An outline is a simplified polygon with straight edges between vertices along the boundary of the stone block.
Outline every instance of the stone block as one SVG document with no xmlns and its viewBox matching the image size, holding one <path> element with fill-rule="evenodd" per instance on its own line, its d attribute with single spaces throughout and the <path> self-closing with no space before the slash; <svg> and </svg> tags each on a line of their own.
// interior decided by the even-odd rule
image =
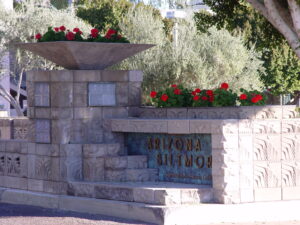
<svg viewBox="0 0 300 225">
<path fill-rule="evenodd" d="M 261 201 L 276 201 L 281 200 L 281 188 L 262 188 L 260 189 L 255 189 L 254 192 L 254 199 L 256 202 Z"/>
<path fill-rule="evenodd" d="M 282 161 L 281 166 L 281 178 L 282 186 L 283 188 L 288 187 L 296 187 L 296 186 L 300 187 L 300 162 L 298 161 Z"/>
<path fill-rule="evenodd" d="M 244 189 L 240 189 L 241 201 L 241 203 L 247 203 L 254 202 L 254 190 L 251 188 L 242 188 Z"/>
<path fill-rule="evenodd" d="M 154 190 L 154 202 L 161 205 L 172 205 L 181 204 L 181 193 L 180 189 L 171 189 L 167 190 Z"/>
<path fill-rule="evenodd" d="M 13 140 L 14 141 L 7 141 L 5 142 L 5 146 L 6 152 L 13 153 L 17 153 L 26 154 L 28 151 L 28 147 L 26 143 L 26 142 L 21 141 L 17 141 Z"/>
<path fill-rule="evenodd" d="M 97 107 L 91 108 L 83 107 L 85 108 L 74 108 L 74 119 L 94 119 L 101 120 L 102 116 L 102 109 L 101 107 Z"/>
<path fill-rule="evenodd" d="M 237 149 L 238 147 L 238 135 L 223 135 L 213 134 L 212 137 L 212 148 L 221 149 L 225 148 L 230 149 Z"/>
<path fill-rule="evenodd" d="M 272 188 L 281 187 L 281 163 L 279 162 L 271 162 L 265 161 L 261 162 L 257 161 L 254 161 L 254 186 L 256 189 L 267 188 Z"/>
<path fill-rule="evenodd" d="M 213 197 L 213 194 L 212 189 L 208 188 L 204 188 L 202 189 L 181 189 L 181 204 L 197 204 L 211 202 Z"/>
<path fill-rule="evenodd" d="M 119 144 L 84 144 L 83 147 L 83 155 L 85 158 L 96 157 L 115 156 L 119 155 L 120 151 L 121 153 L 121 148 Z"/>
<path fill-rule="evenodd" d="M 158 177 L 158 170 L 156 169 L 126 169 L 126 181 L 138 182 L 151 181 L 157 181 Z"/>
<path fill-rule="evenodd" d="M 50 105 L 50 84 L 48 83 L 47 83 L 38 82 L 34 83 L 34 106 L 39 107 L 49 107 Z"/>
<path fill-rule="evenodd" d="M 205 120 L 191 119 L 193 120 L 189 120 L 190 124 L 190 133 L 208 133 L 208 134 L 212 133 L 211 129 L 212 123 L 220 122 L 213 120 Z"/>
<path fill-rule="evenodd" d="M 249 135 L 253 133 L 253 120 L 249 120 L 243 119 L 245 120 L 239 120 L 238 122 L 238 126 L 239 134 L 244 135 Z"/>
<path fill-rule="evenodd" d="M 73 106 L 76 107 L 87 107 L 88 105 L 87 101 L 88 99 L 88 85 L 85 81 L 85 83 L 73 83 Z"/>
<path fill-rule="evenodd" d="M 129 71 L 121 70 L 103 70 L 101 71 L 102 81 L 105 82 L 128 82 L 129 80 Z"/>
<path fill-rule="evenodd" d="M 107 170 L 109 169 L 105 170 L 105 174 L 104 177 L 105 181 L 123 182 L 127 181 L 126 171 L 124 170 Z"/>
<path fill-rule="evenodd" d="M 240 161 L 252 161 L 254 157 L 253 142 L 253 137 L 250 133 L 250 135 L 244 134 L 239 134 L 239 151 Z"/>
<path fill-rule="evenodd" d="M 44 119 L 50 119 L 51 117 L 51 112 L 50 108 L 40 108 L 36 107 L 35 110 L 35 118 Z"/>
<path fill-rule="evenodd" d="M 29 119 L 24 117 L 25 118 L 15 118 L 12 122 L 12 133 L 13 139 L 18 140 L 24 140 L 33 141 L 34 137 L 34 120 Z"/>
<path fill-rule="evenodd" d="M 300 188 L 299 186 L 297 187 L 286 187 L 282 188 L 282 200 L 294 200 L 298 199 L 299 201 L 300 197 Z"/>
<path fill-rule="evenodd" d="M 97 82 L 101 81 L 101 71 L 99 70 L 75 70 L 74 73 L 74 81 L 77 82 Z"/>
<path fill-rule="evenodd" d="M 230 204 L 235 204 L 240 203 L 240 194 L 239 190 L 226 191 L 226 192 L 223 190 L 215 190 L 214 188 L 213 192 L 214 200 L 215 203 Z"/>
<path fill-rule="evenodd" d="M 298 118 L 300 117 L 299 112 L 296 111 L 296 106 L 294 105 L 286 105 L 282 106 L 282 119 L 287 119 Z"/>
<path fill-rule="evenodd" d="M 132 169 L 147 168 L 148 161 L 147 156 L 142 155 L 138 155 L 136 156 L 127 156 L 127 167 L 128 169 Z"/>
<path fill-rule="evenodd" d="M 240 180 L 240 188 L 243 189 L 253 189 L 254 187 L 254 175 L 253 163 L 251 162 L 248 163 L 244 162 L 240 164 L 239 172 Z"/>
<path fill-rule="evenodd" d="M 116 104 L 116 84 L 114 83 L 97 83 L 93 82 L 88 84 L 88 105 L 91 106 L 115 106 Z"/>
<path fill-rule="evenodd" d="M 167 118 L 170 119 L 187 119 L 187 114 L 188 109 L 186 108 L 167 108 Z"/>
<path fill-rule="evenodd" d="M 71 132 L 72 124 L 72 120 L 66 120 L 60 119 L 62 120 L 52 120 L 52 129 L 51 133 L 52 133 L 51 137 L 52 143 L 59 144 L 66 144 L 70 142 L 71 138 Z"/>
<path fill-rule="evenodd" d="M 83 165 L 82 158 L 80 157 L 61 157 L 60 160 L 60 175 L 62 180 L 71 181 L 82 180 L 83 178 Z"/>
<path fill-rule="evenodd" d="M 282 133 L 287 134 L 300 134 L 300 119 L 291 119 L 293 120 L 289 119 L 290 120 L 286 119 L 284 119 L 286 120 L 282 120 Z"/>
<path fill-rule="evenodd" d="M 27 143 L 28 154 L 36 154 L 36 144 L 34 143 Z"/>
<path fill-rule="evenodd" d="M 0 140 L 7 140 L 11 139 L 11 120 L 9 119 L 1 119 L 0 122 Z"/>
<path fill-rule="evenodd" d="M 16 177 L 10 176 L 6 176 L 4 177 L 5 181 L 5 187 L 10 188 L 14 188 L 18 189 L 27 190 L 28 185 L 28 181 L 27 178 Z M 3 194 L 2 196 L 2 202 L 3 200 Z"/>
<path fill-rule="evenodd" d="M 35 86 L 33 82 L 29 82 L 27 79 L 26 83 L 27 95 L 27 104 L 29 108 L 30 106 L 30 108 L 35 106 Z"/>
<path fill-rule="evenodd" d="M 61 145 L 60 146 L 60 156 L 63 157 L 80 157 L 81 159 L 82 155 L 82 145 L 80 144 L 63 144 Z"/>
<path fill-rule="evenodd" d="M 99 199 L 107 199 L 121 201 L 133 201 L 133 190 L 130 188 L 123 187 L 119 187 L 100 185 L 96 185 L 95 188 L 95 197 Z"/>
<path fill-rule="evenodd" d="M 127 156 L 119 156 L 115 157 L 109 157 L 105 158 L 105 169 L 125 169 L 127 168 L 127 164 L 128 160 L 127 161 Z"/>
<path fill-rule="evenodd" d="M 83 161 L 83 177 L 85 181 L 104 181 L 105 176 L 104 163 L 104 159 L 102 158 L 84 158 Z"/>
<path fill-rule="evenodd" d="M 259 120 L 255 120 L 253 123 L 253 133 L 256 134 L 280 134 L 281 132 L 281 121 L 279 120 L 262 120 L 264 121 Z"/>
<path fill-rule="evenodd" d="M 273 161 L 280 161 L 281 159 L 281 136 L 276 134 L 275 135 L 271 134 L 256 134 L 258 135 L 254 135 L 252 143 L 253 143 L 253 159 L 257 161 L 262 161 L 266 160 Z"/>
<path fill-rule="evenodd" d="M 35 153 L 36 155 L 47 156 L 51 156 L 56 157 L 54 156 L 59 156 L 60 152 L 59 147 L 61 147 L 57 144 L 36 144 L 36 148 L 34 149 L 36 149 Z"/>
<path fill-rule="evenodd" d="M 165 198 L 158 198 L 159 202 L 155 202 L 155 198 L 154 196 L 155 190 L 153 189 L 135 188 L 133 190 L 133 201 L 135 202 L 139 202 L 151 204 L 158 204 Z"/>
<path fill-rule="evenodd" d="M 138 113 L 140 118 L 155 118 L 159 119 L 163 118 L 167 118 L 167 110 L 166 108 L 162 108 L 146 107 L 140 107 Z"/>
<path fill-rule="evenodd" d="M 128 105 L 131 106 L 139 106 L 141 105 L 142 97 L 142 93 L 141 82 L 130 82 L 129 85 L 128 101 Z"/>
<path fill-rule="evenodd" d="M 282 119 L 282 106 L 258 106 L 254 108 L 256 114 L 255 118 L 258 119 Z"/>
<path fill-rule="evenodd" d="M 167 121 L 168 127 L 168 133 L 171 134 L 189 134 L 190 132 L 190 125 L 189 120 L 178 120 L 172 119 Z"/>
<path fill-rule="evenodd" d="M 143 72 L 138 70 L 133 70 L 129 71 L 129 81 L 132 82 L 142 82 L 143 80 Z"/>
<path fill-rule="evenodd" d="M 32 155 L 28 155 L 28 177 L 34 179 L 40 179 L 54 181 L 59 181 L 60 179 L 59 162 L 59 158 L 55 157 L 42 156 Z"/>
<path fill-rule="evenodd" d="M 129 123 L 129 128 L 130 132 L 136 132 L 153 133 L 167 133 L 168 131 L 168 124 L 167 120 L 163 121 L 159 120 L 154 120 L 141 119 L 137 120 L 130 120 Z"/>
<path fill-rule="evenodd" d="M 100 119 L 98 120 L 89 120 L 89 122 L 87 124 L 87 137 L 88 143 L 102 143 L 103 141 L 104 132 L 102 126 L 102 120 Z"/>
<path fill-rule="evenodd" d="M 211 108 L 207 108 L 207 119 L 237 119 L 238 117 L 238 108 L 230 107 L 214 107 L 213 109 Z"/>
<path fill-rule="evenodd" d="M 256 113 L 254 109 L 256 107 L 250 106 L 240 106 L 242 107 L 238 107 L 238 118 L 241 119 L 248 119 L 252 120 L 250 119 L 255 119 Z"/>
<path fill-rule="evenodd" d="M 188 108 L 187 117 L 190 119 L 206 119 L 210 118 L 208 116 L 208 110 L 210 109 L 202 107 L 204 108 Z"/>
<path fill-rule="evenodd" d="M 128 108 L 126 107 L 103 107 L 103 119 L 118 118 L 127 118 L 128 116 Z"/>
<path fill-rule="evenodd" d="M 51 82 L 73 82 L 73 72 L 75 71 L 69 70 L 51 70 L 50 73 L 50 78 Z"/>
<path fill-rule="evenodd" d="M 95 185 L 94 183 L 86 182 L 68 182 L 67 193 L 67 195 L 76 196 L 92 198 L 95 198 Z"/>
<path fill-rule="evenodd" d="M 106 143 L 124 143 L 124 135 L 125 134 L 121 133 L 112 132 L 111 127 L 111 121 L 109 120 L 104 119 L 102 124 L 103 132 L 103 138 L 104 138 L 103 142 Z"/>
<path fill-rule="evenodd" d="M 50 128 L 51 130 L 50 124 L 50 120 L 43 119 L 39 119 L 35 121 L 35 141 L 38 143 L 50 143 L 51 139 Z"/>
<path fill-rule="evenodd" d="M 34 118 L 35 116 L 35 108 L 33 107 L 28 107 L 27 110 L 27 117 L 30 118 Z"/>
<path fill-rule="evenodd" d="M 47 193 L 56 194 L 65 195 L 67 192 L 67 183 L 63 182 L 47 181 L 43 181 L 43 192 Z"/>
<path fill-rule="evenodd" d="M 116 132 L 125 132 L 130 131 L 129 128 L 129 120 L 127 119 L 114 119 L 110 120 L 111 124 L 110 122 L 111 127 L 111 131 Z"/>
<path fill-rule="evenodd" d="M 287 160 L 296 161 L 294 160 L 300 161 L 300 151 L 297 150 L 300 149 L 300 135 L 294 134 L 290 133 L 292 134 L 284 134 L 280 137 L 282 137 L 281 144 L 282 144 L 282 148 L 281 155 L 282 153 L 281 159 L 283 160 Z"/>
<path fill-rule="evenodd" d="M 128 105 L 129 91 L 129 87 L 128 83 L 120 82 L 116 83 L 115 95 L 116 97 L 116 105 L 121 106 L 126 106 Z"/>
<path fill-rule="evenodd" d="M 56 82 L 52 82 L 51 85 L 51 107 L 72 107 L 73 105 L 73 84 L 71 83 L 66 82 L 64 83 Z"/>
<path fill-rule="evenodd" d="M 24 177 L 24 178 L 28 177 L 28 173 L 27 175 L 28 169 L 28 163 L 27 156 L 22 154 L 10 153 L 6 153 L 5 156 L 5 175 L 10 176 Z"/>
<path fill-rule="evenodd" d="M 29 179 L 28 180 L 28 190 L 30 191 L 34 191 L 43 192 L 44 190 L 44 182 L 43 180 Z"/>
<path fill-rule="evenodd" d="M 73 108 L 68 108 L 68 107 L 66 108 L 51 108 L 51 118 L 54 119 L 73 119 Z"/>
<path fill-rule="evenodd" d="M 38 82 L 49 82 L 50 80 L 49 71 L 45 70 L 34 70 L 27 72 L 28 74 L 26 78 L 29 80 L 27 81 Z"/>
</svg>

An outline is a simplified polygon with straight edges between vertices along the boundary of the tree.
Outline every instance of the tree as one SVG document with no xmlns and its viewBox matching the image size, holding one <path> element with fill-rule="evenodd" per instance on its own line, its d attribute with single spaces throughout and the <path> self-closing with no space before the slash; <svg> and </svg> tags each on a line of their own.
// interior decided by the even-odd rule
<svg viewBox="0 0 300 225">
<path fill-rule="evenodd" d="M 152 89 L 164 88 L 174 83 L 178 84 L 182 83 L 186 84 L 190 87 L 209 88 L 217 87 L 221 82 L 229 82 L 235 91 L 242 87 L 246 89 L 253 88 L 260 88 L 262 85 L 259 79 L 259 75 L 258 71 L 262 70 L 262 61 L 258 60 L 258 55 L 253 48 L 248 50 L 245 46 L 241 36 L 237 37 L 232 36 L 228 31 L 224 30 L 219 31 L 215 28 L 211 28 L 208 33 L 204 33 L 198 34 L 196 27 L 192 19 L 184 20 L 178 24 L 178 39 L 176 45 L 168 39 L 163 31 L 164 26 L 161 20 L 155 17 L 151 11 L 140 8 L 129 11 L 119 25 L 125 35 L 132 43 L 151 43 L 157 46 L 138 55 L 125 60 L 118 68 L 123 69 L 141 69 L 144 73 L 144 80 L 143 84 L 144 96 L 147 96 Z"/>
<path fill-rule="evenodd" d="M 261 74 L 261 78 L 267 88 L 271 89 L 272 93 L 277 95 L 291 93 L 296 96 L 295 101 L 299 95 L 300 83 L 299 85 L 300 75 L 300 69 L 296 54 L 294 53 L 281 33 L 276 30 L 272 25 L 249 4 L 245 1 L 207 0 L 203 0 L 212 10 L 215 14 L 205 13 L 196 13 L 195 18 L 197 22 L 197 26 L 199 30 L 204 31 L 208 29 L 208 27 L 216 25 L 220 29 L 224 27 L 225 28 L 234 34 L 235 33 L 242 31 L 245 38 L 246 43 L 248 47 L 254 45 L 257 51 L 262 52 L 262 60 L 264 61 L 265 73 Z M 284 67 L 283 63 L 287 63 Z"/>
<path fill-rule="evenodd" d="M 15 69 L 12 69 L 19 74 L 12 74 L 18 81 L 18 85 L 20 88 L 20 82 L 22 81 L 23 71 L 30 70 L 35 68 L 50 69 L 56 68 L 56 65 L 40 57 L 36 56 L 29 52 L 14 48 L 16 43 L 25 42 L 33 42 L 32 38 L 38 32 L 42 33 L 46 31 L 49 26 L 59 26 L 63 25 L 71 29 L 78 26 L 85 33 L 89 33 L 91 27 L 73 14 L 68 10 L 58 10 L 52 7 L 49 8 L 41 6 L 38 1 L 28 0 L 21 3 L 15 11 L 8 12 L 1 8 L 0 9 L 0 48 L 6 51 L 11 51 L 16 52 L 16 58 Z M 0 84 L 0 95 L 10 102 L 17 111 L 19 116 L 23 115 L 18 102 L 18 95 L 16 99 L 7 92 L 4 91 L 4 89 Z M 0 76 L 4 71 L 0 67 Z"/>
</svg>

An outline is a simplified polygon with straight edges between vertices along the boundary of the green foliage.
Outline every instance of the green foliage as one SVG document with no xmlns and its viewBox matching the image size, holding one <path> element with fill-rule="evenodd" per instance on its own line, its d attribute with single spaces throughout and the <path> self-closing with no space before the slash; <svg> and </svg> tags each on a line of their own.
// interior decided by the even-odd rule
<svg viewBox="0 0 300 225">
<path fill-rule="evenodd" d="M 241 106 L 259 106 L 264 105 L 266 104 L 267 96 L 263 93 L 256 90 L 248 91 L 242 88 L 240 90 L 242 94 L 241 94 L 239 98 L 239 102 Z"/>
<path fill-rule="evenodd" d="M 160 19 L 154 17 L 152 12 L 140 8 L 129 11 L 119 25 L 126 37 L 133 43 L 148 43 L 155 44 L 157 46 L 138 55 L 126 60 L 116 68 L 121 69 L 138 69 L 144 71 L 144 78 L 143 87 L 145 96 L 157 87 L 165 88 L 169 87 L 171 83 L 186 83 L 190 88 L 199 87 L 215 88 L 217 83 L 226 82 L 231 82 L 233 90 L 237 91 L 242 87 L 248 89 L 256 89 L 261 87 L 258 71 L 263 73 L 262 64 L 253 48 L 249 50 L 245 47 L 241 36 L 235 37 L 225 30 L 218 31 L 216 28 L 210 28 L 209 32 L 199 34 L 192 19 L 189 19 L 178 24 L 178 39 L 176 43 L 169 41 L 164 32 L 164 25 Z M 147 103 L 147 96 L 145 99 Z"/>
<path fill-rule="evenodd" d="M 191 96 L 191 92 L 189 89 L 185 88 L 181 85 L 174 85 L 170 87 L 169 87 L 162 91 L 157 92 L 156 96 L 153 98 L 153 102 L 159 107 L 187 107 L 191 105 L 192 100 Z"/>
<path fill-rule="evenodd" d="M 91 1 L 87 0 L 80 0 L 78 3 L 78 8 L 76 12 L 77 16 L 81 18 L 87 22 L 101 31 L 105 31 L 109 28 L 119 29 L 118 25 L 123 16 L 127 13 L 128 10 L 133 4 L 126 0 L 95 0 Z"/>
<path fill-rule="evenodd" d="M 51 0 L 50 3 L 55 7 L 58 9 L 64 9 L 68 7 L 68 0 Z"/>
<path fill-rule="evenodd" d="M 219 88 L 214 91 L 214 97 L 213 106 L 234 106 L 236 105 L 237 95 L 238 94 L 234 93 L 231 89 L 225 89 Z"/>
<path fill-rule="evenodd" d="M 198 30 L 203 32 L 207 32 L 208 28 L 212 26 L 217 26 L 218 29 L 225 28 L 234 34 L 242 32 L 246 43 L 249 48 L 254 45 L 257 51 L 261 52 L 261 58 L 264 62 L 265 73 L 260 74 L 261 79 L 266 87 L 271 89 L 273 94 L 279 95 L 277 94 L 295 93 L 295 91 L 300 89 L 299 78 L 300 69 L 298 60 L 294 53 L 287 43 L 282 35 L 262 16 L 250 5 L 244 0 L 234 0 L 230 1 L 222 0 L 205 0 L 202 2 L 211 7 L 215 14 L 201 12 L 195 13 L 195 18 Z M 281 1 L 284 7 L 286 7 L 286 1 Z"/>
</svg>

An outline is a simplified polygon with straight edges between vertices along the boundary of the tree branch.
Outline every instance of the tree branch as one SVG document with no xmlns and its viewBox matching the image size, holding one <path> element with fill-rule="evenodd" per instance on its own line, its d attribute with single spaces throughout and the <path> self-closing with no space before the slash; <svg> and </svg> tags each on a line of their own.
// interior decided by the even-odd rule
<svg viewBox="0 0 300 225">
<path fill-rule="evenodd" d="M 258 11 L 266 18 L 269 20 L 268 15 L 268 13 L 266 8 L 264 4 L 258 0 L 245 0 L 250 4 Z"/>
<path fill-rule="evenodd" d="M 292 19 L 294 27 L 294 29 L 296 32 L 298 36 L 299 39 L 300 37 L 300 17 L 299 19 L 300 12 L 300 8 L 296 1 L 294 0 L 288 0 L 288 1 L 290 12 Z"/>
<path fill-rule="evenodd" d="M 16 110 L 18 116 L 22 116 L 24 115 L 19 104 L 4 87 L 0 84 L 0 95 L 6 99 Z"/>
</svg>

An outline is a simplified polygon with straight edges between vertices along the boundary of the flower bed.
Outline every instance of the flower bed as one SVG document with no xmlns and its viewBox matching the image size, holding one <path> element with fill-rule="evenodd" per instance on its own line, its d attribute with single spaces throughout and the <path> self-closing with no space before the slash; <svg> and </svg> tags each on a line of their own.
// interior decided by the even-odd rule
<svg viewBox="0 0 300 225">
<path fill-rule="evenodd" d="M 212 90 L 207 89 L 201 90 L 197 88 L 193 90 L 186 88 L 182 85 L 170 85 L 172 86 L 160 92 L 153 91 L 149 94 L 153 102 L 157 107 L 211 107 L 216 106 L 220 107 L 229 106 L 235 106 L 239 105 L 244 106 L 262 106 L 266 104 L 267 96 L 263 93 L 255 90 L 251 91 L 248 91 L 244 89 L 239 90 L 243 93 L 238 96 L 238 94 L 233 92 L 229 87 L 228 83 L 222 83 L 219 88 Z"/>
<path fill-rule="evenodd" d="M 49 27 L 47 32 L 43 35 L 39 33 L 35 35 L 35 39 L 39 42 L 63 41 L 79 41 L 94 42 L 98 42 L 129 43 L 129 41 L 124 37 L 116 30 L 112 29 L 109 29 L 103 37 L 99 32 L 99 30 L 95 28 L 91 29 L 91 31 L 89 35 L 87 35 L 87 39 L 83 37 L 83 32 L 78 28 L 74 28 L 73 31 L 68 30 L 65 26 L 61 26 L 59 27 L 54 27 L 56 28 Z"/>
</svg>

